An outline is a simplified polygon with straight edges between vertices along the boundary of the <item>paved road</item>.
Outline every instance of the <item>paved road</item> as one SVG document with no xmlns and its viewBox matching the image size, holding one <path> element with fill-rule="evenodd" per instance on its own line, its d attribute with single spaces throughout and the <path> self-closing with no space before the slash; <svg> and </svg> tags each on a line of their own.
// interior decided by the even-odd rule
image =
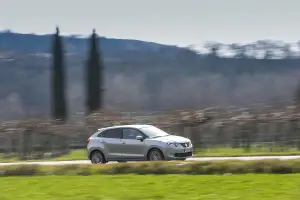
<svg viewBox="0 0 300 200">
<path fill-rule="evenodd" d="M 248 157 L 207 157 L 203 158 L 195 157 L 187 159 L 187 161 L 204 161 L 223 160 L 254 160 L 273 159 L 279 159 L 283 160 L 292 159 L 300 159 L 300 156 L 250 156 Z M 32 164 L 41 165 L 57 165 L 76 164 L 90 164 L 92 163 L 88 160 L 78 160 L 74 161 L 52 161 L 32 162 L 24 162 L 4 163 L 0 163 L 0 166 L 9 165 L 17 165 L 21 164 L 34 165 Z M 107 164 L 114 164 L 117 162 L 110 162 Z"/>
</svg>

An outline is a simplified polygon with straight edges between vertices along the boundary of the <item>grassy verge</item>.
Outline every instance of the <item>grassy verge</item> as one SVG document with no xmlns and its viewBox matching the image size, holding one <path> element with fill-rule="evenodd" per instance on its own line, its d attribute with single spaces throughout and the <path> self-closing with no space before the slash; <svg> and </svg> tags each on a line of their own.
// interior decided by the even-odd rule
<svg viewBox="0 0 300 200">
<path fill-rule="evenodd" d="M 244 149 L 240 148 L 212 148 L 210 149 L 196 149 L 195 154 L 194 156 L 199 157 L 222 157 L 226 156 L 230 157 L 249 156 L 277 156 L 296 155 L 300 155 L 300 150 L 294 149 L 295 148 L 285 149 L 281 151 L 275 151 L 271 152 L 266 148 L 252 148 L 250 152 L 245 152 Z M 40 160 L 27 160 L 30 161 L 57 161 L 82 160 L 86 160 L 87 158 L 87 154 L 86 150 L 79 149 L 81 150 L 74 150 L 69 153 L 69 154 L 58 157 L 52 158 L 47 158 Z M 0 154 L 0 162 L 16 162 L 21 161 L 16 156 L 6 159 L 4 159 L 2 154 Z"/>
<path fill-rule="evenodd" d="M 28 176 L 51 175 L 80 175 L 84 176 L 100 174 L 104 175 L 127 174 L 138 174 L 142 175 L 149 174 L 188 174 L 195 175 L 199 174 L 203 175 L 220 174 L 251 174 L 256 173 L 261 174 L 265 173 L 270 174 L 285 174 L 300 173 L 300 159 L 294 160 L 269 160 L 247 161 L 236 160 L 218 161 L 192 162 L 145 162 L 98 165 L 58 165 L 54 166 L 26 165 L 12 165 L 0 166 L 0 174 L 3 176 Z"/>
<path fill-rule="evenodd" d="M 299 185 L 300 185 L 300 174 L 288 175 L 248 175 L 220 176 L 199 176 L 177 175 L 164 175 L 160 176 L 148 175 L 144 176 L 128 175 L 110 176 L 96 175 L 87 177 L 71 176 L 28 177 L 12 177 L 0 178 L 0 183 L 2 191 L 1 196 L 1 200 L 13 200 L 17 199 L 30 200 L 38 200 L 42 199 L 57 200 L 80 200 L 87 199 L 94 200 L 98 199 L 109 200 L 152 200 L 156 199 L 165 200 L 195 200 L 199 199 L 204 200 L 230 200 L 234 199 L 255 200 L 261 199 L 266 200 L 290 200 L 298 199 L 300 195 Z"/>
<path fill-rule="evenodd" d="M 62 161 L 79 160 L 87 160 L 87 151 L 82 149 L 78 150 L 74 150 L 72 151 L 68 154 L 57 157 L 50 158 L 46 158 L 37 160 L 25 160 L 28 161 Z M 3 154 L 0 154 L 0 163 L 7 162 L 20 162 L 20 159 L 16 156 L 12 156 L 9 158 L 3 158 Z"/>
<path fill-rule="evenodd" d="M 222 157 L 226 156 L 231 157 L 250 156 L 276 156 L 295 155 L 300 155 L 300 150 L 294 148 L 278 149 L 274 149 L 272 152 L 269 148 L 265 147 L 257 148 L 259 147 L 252 147 L 249 152 L 245 152 L 245 149 L 241 148 L 216 148 L 200 149 L 196 149 L 196 151 L 195 155 L 201 157 Z"/>
</svg>

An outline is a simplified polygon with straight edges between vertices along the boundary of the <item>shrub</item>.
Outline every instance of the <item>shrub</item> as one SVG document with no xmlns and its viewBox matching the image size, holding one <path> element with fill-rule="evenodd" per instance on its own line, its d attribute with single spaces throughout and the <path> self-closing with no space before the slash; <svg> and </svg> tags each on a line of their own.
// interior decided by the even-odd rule
<svg viewBox="0 0 300 200">
<path fill-rule="evenodd" d="M 84 176 L 96 174 L 104 174 L 108 175 L 121 174 L 139 174 L 143 175 L 148 174 L 189 174 L 193 175 L 200 174 L 235 174 L 258 173 L 286 174 L 293 173 L 300 173 L 300 159 L 296 160 L 270 160 L 248 161 L 231 160 L 223 161 L 188 162 L 146 162 L 128 163 L 105 165 L 66 165 L 48 166 L 24 165 L 2 166 L 0 171 L 3 176 L 23 176 L 46 175 L 84 175 Z"/>
<path fill-rule="evenodd" d="M 5 166 L 3 170 L 1 170 L 3 175 L 6 176 L 29 176 L 38 175 L 40 171 L 40 169 L 38 165 L 15 165 L 13 166 Z"/>
</svg>

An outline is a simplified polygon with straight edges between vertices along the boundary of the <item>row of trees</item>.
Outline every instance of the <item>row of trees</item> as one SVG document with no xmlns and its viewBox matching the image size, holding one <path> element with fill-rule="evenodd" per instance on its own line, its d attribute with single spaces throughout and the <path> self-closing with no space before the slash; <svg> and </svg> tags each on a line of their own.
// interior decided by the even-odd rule
<svg viewBox="0 0 300 200">
<path fill-rule="evenodd" d="M 205 43 L 203 47 L 203 51 L 207 52 L 207 53 L 222 57 L 245 58 L 251 59 L 251 58 L 274 59 L 300 59 L 300 41 L 296 43 L 286 43 L 282 41 L 263 40 L 259 40 L 253 43 L 243 44 L 239 44 L 235 43 L 231 44 L 223 44 L 219 42 L 209 42 Z M 197 46 L 191 44 L 190 49 L 197 49 Z M 203 54 L 202 50 L 200 50 Z"/>
<path fill-rule="evenodd" d="M 67 97 L 66 82 L 66 65 L 64 57 L 64 53 L 63 42 L 62 38 L 59 33 L 59 29 L 57 26 L 56 31 L 53 40 L 53 48 L 51 76 L 52 104 L 51 112 L 54 119 L 60 122 L 66 122 L 68 115 Z M 103 74 L 104 66 L 102 61 L 101 54 L 100 50 L 98 46 L 98 40 L 97 35 L 95 29 L 94 29 L 89 41 L 90 43 L 90 49 L 87 60 L 84 74 L 85 72 L 86 102 L 86 113 L 87 115 L 101 108 L 103 100 L 103 85 L 104 83 L 103 78 Z"/>
</svg>

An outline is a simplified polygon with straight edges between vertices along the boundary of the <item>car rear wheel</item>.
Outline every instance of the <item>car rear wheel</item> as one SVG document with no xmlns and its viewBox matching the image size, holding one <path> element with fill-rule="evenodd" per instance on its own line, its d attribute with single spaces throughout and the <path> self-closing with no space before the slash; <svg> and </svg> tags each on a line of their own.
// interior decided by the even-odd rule
<svg viewBox="0 0 300 200">
<path fill-rule="evenodd" d="M 102 164 L 106 163 L 106 161 L 104 155 L 99 151 L 94 152 L 91 156 L 91 160 L 92 164 Z"/>
<path fill-rule="evenodd" d="M 149 153 L 148 160 L 153 161 L 155 161 L 164 160 L 164 156 L 160 150 L 158 149 L 152 149 Z"/>
</svg>

